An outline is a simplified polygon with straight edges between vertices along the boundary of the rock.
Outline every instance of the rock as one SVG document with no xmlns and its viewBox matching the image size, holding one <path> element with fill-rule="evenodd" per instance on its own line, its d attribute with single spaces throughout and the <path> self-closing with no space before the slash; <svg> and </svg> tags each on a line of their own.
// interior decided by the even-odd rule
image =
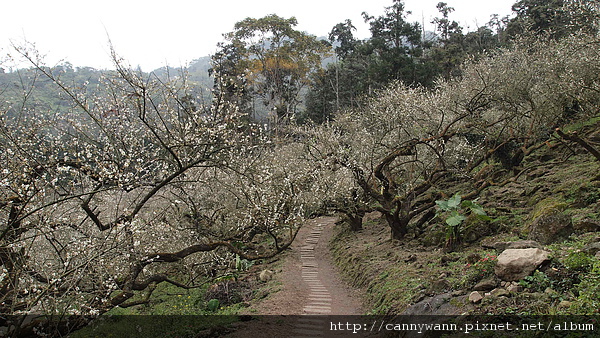
<svg viewBox="0 0 600 338">
<path fill-rule="evenodd" d="M 476 284 L 473 288 L 473 290 L 478 291 L 488 291 L 492 290 L 497 286 L 497 282 L 493 279 L 485 279 Z"/>
<path fill-rule="evenodd" d="M 591 255 L 596 255 L 599 251 L 600 253 L 600 242 L 595 242 L 597 243 L 592 243 L 588 244 L 582 248 L 582 251 L 587 253 Z"/>
<path fill-rule="evenodd" d="M 541 246 L 538 242 L 531 240 L 519 240 L 521 241 L 509 242 L 507 249 L 519 249 L 538 248 L 543 249 L 542 244 Z"/>
<path fill-rule="evenodd" d="M 530 215 L 531 220 L 528 226 L 529 234 L 528 239 L 534 240 L 544 244 L 549 244 L 567 239 L 574 231 L 571 217 L 563 213 L 567 205 L 551 198 L 548 198 L 538 203 Z"/>
<path fill-rule="evenodd" d="M 600 231 L 600 223 L 596 221 L 594 221 L 590 219 L 584 219 L 574 224 L 574 230 L 582 233 L 585 232 L 593 232 Z"/>
<path fill-rule="evenodd" d="M 452 288 L 448 280 L 444 279 L 440 279 L 435 281 L 434 281 L 427 290 L 426 293 L 430 294 L 434 294 L 444 292 Z"/>
<path fill-rule="evenodd" d="M 510 292 L 505 289 L 501 288 L 496 288 L 490 292 L 491 296 L 500 297 L 508 297 L 510 294 Z"/>
<path fill-rule="evenodd" d="M 463 290 L 454 290 L 456 291 L 452 291 L 451 294 L 454 297 L 462 296 L 466 294 L 467 293 Z"/>
<path fill-rule="evenodd" d="M 439 294 L 432 297 L 428 297 L 423 299 L 417 303 L 408 307 L 401 315 L 410 315 L 414 316 L 429 315 L 435 315 L 454 316 L 459 315 L 465 311 L 465 304 L 467 303 L 466 296 L 457 297 L 453 297 L 451 293 L 442 293 L 444 294 Z"/>
<path fill-rule="evenodd" d="M 447 263 L 452 262 L 454 262 L 458 260 L 460 258 L 456 257 L 452 257 L 447 255 L 443 255 L 440 259 L 440 263 L 443 265 L 447 265 Z"/>
<path fill-rule="evenodd" d="M 509 285 L 506 289 L 507 289 L 507 291 L 515 293 L 521 292 L 525 291 L 524 290 L 523 286 L 516 284 L 512 283 L 514 284 Z"/>
<path fill-rule="evenodd" d="M 260 272 L 259 277 L 260 281 L 265 282 L 266 282 L 272 279 L 274 274 L 274 272 L 270 270 L 264 270 Z"/>
<path fill-rule="evenodd" d="M 540 242 L 544 244 L 549 244 L 565 240 L 574 232 L 571 217 L 561 212 L 554 212 L 554 213 L 543 215 L 535 219 L 529 226 L 529 238 Z"/>
<path fill-rule="evenodd" d="M 538 248 L 530 248 L 526 249 L 508 249 L 504 251 L 499 255 L 495 270 L 496 275 L 502 280 L 507 281 L 517 281 L 529 275 L 539 267 L 540 265 L 548 260 L 549 252 L 543 250 Z"/>
<path fill-rule="evenodd" d="M 491 246 L 500 252 L 501 252 L 507 249 L 521 249 L 534 248 L 538 248 L 542 249 L 543 248 L 538 242 L 531 240 L 518 240 L 520 241 L 508 242 L 496 242 Z"/>
<path fill-rule="evenodd" d="M 468 298 L 471 303 L 479 303 L 483 298 L 483 296 L 477 291 L 472 291 Z"/>
</svg>

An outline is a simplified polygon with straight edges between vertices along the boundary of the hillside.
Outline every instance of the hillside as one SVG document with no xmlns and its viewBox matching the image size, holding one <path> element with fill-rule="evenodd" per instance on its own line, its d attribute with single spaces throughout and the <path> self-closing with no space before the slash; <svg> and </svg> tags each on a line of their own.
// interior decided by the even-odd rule
<svg viewBox="0 0 600 338">
<path fill-rule="evenodd" d="M 408 241 L 387 240 L 389 230 L 376 212 L 367 216 L 363 231 L 350 232 L 347 225 L 340 224 L 338 236 L 330 243 L 338 265 L 345 273 L 349 283 L 365 291 L 368 313 L 389 315 L 408 314 L 476 314 L 517 315 L 598 314 L 600 293 L 600 162 L 580 147 L 571 143 L 552 141 L 542 145 L 539 149 L 525 158 L 517 175 L 507 172 L 490 177 L 477 177 L 499 182 L 482 191 L 477 201 L 493 220 L 487 222 L 470 218 L 460 229 L 461 242 L 453 251 L 443 250 L 447 235 L 442 219 L 434 220 L 425 232 L 412 232 Z M 513 242 L 521 243 L 521 248 L 540 248 L 548 253 L 548 259 L 525 276 L 511 283 L 501 279 L 494 272 L 500 254 Z M 600 133 L 600 123 L 596 122 L 578 131 L 592 139 Z M 466 190 L 466 185 L 453 185 L 445 191 L 447 196 Z M 421 308 L 426 303 L 436 303 L 433 307 Z M 484 298 L 474 297 L 475 290 Z M 499 166 L 493 162 L 486 166 Z"/>
</svg>

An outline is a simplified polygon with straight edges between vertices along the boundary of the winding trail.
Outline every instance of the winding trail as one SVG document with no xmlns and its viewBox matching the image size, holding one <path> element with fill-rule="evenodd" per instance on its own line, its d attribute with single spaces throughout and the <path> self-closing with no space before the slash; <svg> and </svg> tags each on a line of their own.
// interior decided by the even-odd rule
<svg viewBox="0 0 600 338">
<path fill-rule="evenodd" d="M 247 313 L 254 315 L 267 315 L 275 320 L 282 316 L 293 316 L 298 319 L 294 321 L 286 320 L 283 325 L 260 325 L 260 329 L 249 325 L 238 330 L 228 337 L 251 337 L 255 330 L 260 330 L 260 336 L 267 337 L 271 335 L 279 337 L 282 332 L 286 332 L 286 337 L 307 337 L 324 336 L 322 331 L 315 328 L 322 327 L 327 318 L 321 315 L 359 315 L 363 313 L 357 291 L 351 289 L 343 283 L 339 274 L 333 263 L 328 244 L 333 235 L 333 227 L 337 221 L 337 217 L 321 217 L 308 221 L 299 232 L 290 250 L 285 254 L 281 272 L 277 272 L 274 277 L 281 285 L 281 289 L 250 309 Z"/>
</svg>

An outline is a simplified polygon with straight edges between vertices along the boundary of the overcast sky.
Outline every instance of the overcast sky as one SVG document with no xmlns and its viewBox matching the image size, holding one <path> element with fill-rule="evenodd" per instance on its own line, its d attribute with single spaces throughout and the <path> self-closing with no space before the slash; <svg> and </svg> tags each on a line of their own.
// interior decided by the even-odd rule
<svg viewBox="0 0 600 338">
<path fill-rule="evenodd" d="M 203 56 L 214 54 L 217 42 L 222 41 L 222 34 L 231 31 L 235 23 L 247 17 L 259 18 L 271 14 L 287 17 L 295 16 L 299 22 L 297 29 L 319 36 L 326 36 L 334 25 L 350 18 L 357 28 L 357 37 L 368 38 L 368 27 L 362 19 L 361 13 L 366 12 L 374 16 L 382 15 L 385 7 L 391 6 L 393 0 L 308 0 L 294 1 L 272 0 L 216 0 L 212 1 L 172 0 L 162 1 L 140 0 L 107 0 L 95 1 L 69 0 L 4 0 L 0 5 L 0 47 L 2 55 L 10 52 L 10 40 L 20 44 L 25 40 L 35 43 L 38 49 L 47 56 L 47 62 L 52 65 L 62 60 L 68 61 L 77 66 L 90 66 L 96 68 L 112 68 L 109 53 L 109 37 L 118 53 L 134 66 L 139 65 L 146 72 L 166 65 L 179 66 Z M 502 17 L 511 14 L 511 6 L 517 0 L 445 0 L 455 11 L 450 18 L 460 22 L 465 29 L 473 30 L 486 24 L 492 14 L 498 14 Z M 412 12 L 409 21 L 425 22 L 426 29 L 432 29 L 431 20 L 438 15 L 436 4 L 441 0 L 405 0 L 405 9 Z"/>
</svg>

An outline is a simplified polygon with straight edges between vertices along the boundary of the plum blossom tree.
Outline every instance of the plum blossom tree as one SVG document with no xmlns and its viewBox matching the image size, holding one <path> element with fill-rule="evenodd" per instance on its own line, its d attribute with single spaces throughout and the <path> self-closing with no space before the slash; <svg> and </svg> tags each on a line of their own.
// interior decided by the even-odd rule
<svg viewBox="0 0 600 338">
<path fill-rule="evenodd" d="M 519 167 L 524 157 L 544 145 L 557 126 L 588 119 L 598 115 L 597 105 L 600 101 L 596 71 L 600 61 L 595 50 L 597 36 L 580 35 L 559 41 L 523 41 L 501 54 L 465 63 L 463 77 L 439 81 L 435 90 L 413 88 L 397 83 L 383 90 L 363 108 L 341 113 L 332 123 L 315 128 L 309 138 L 314 145 L 313 158 L 325 168 L 334 171 L 345 170 L 361 193 L 347 189 L 345 201 L 356 201 L 342 206 L 353 213 L 377 210 L 382 213 L 390 228 L 392 238 L 401 240 L 408 232 L 411 225 L 416 230 L 433 217 L 432 208 L 449 180 L 454 183 L 472 180 L 471 190 L 463 198 L 472 198 L 489 185 L 502 183 L 490 180 L 472 181 L 486 160 L 498 161 L 497 171 L 512 171 L 517 174 L 526 168 Z"/>
<path fill-rule="evenodd" d="M 302 221 L 319 203 L 310 192 L 325 189 L 303 163 L 301 146 L 281 142 L 274 146 L 258 126 L 242 123 L 243 116 L 234 104 L 218 101 L 207 107 L 193 100 L 184 77 L 178 76 L 163 78 L 133 70 L 113 52 L 116 71 L 106 72 L 96 88 L 68 86 L 45 65 L 35 50 L 27 47 L 15 47 L 19 55 L 31 63 L 33 78 L 23 80 L 19 91 L 4 91 L 0 122 L 0 265 L 0 312 L 7 314 L 69 314 L 98 315 L 116 306 L 124 307 L 146 303 L 159 283 L 168 283 L 184 288 L 195 288 L 204 271 L 197 268 L 209 264 L 218 268 L 215 258 L 235 255 L 250 260 L 275 256 L 290 245 Z M 35 82 L 52 81 L 58 94 L 71 104 L 66 108 L 39 109 Z M 169 262 L 183 265 L 193 277 L 185 278 L 172 272 Z"/>
</svg>

